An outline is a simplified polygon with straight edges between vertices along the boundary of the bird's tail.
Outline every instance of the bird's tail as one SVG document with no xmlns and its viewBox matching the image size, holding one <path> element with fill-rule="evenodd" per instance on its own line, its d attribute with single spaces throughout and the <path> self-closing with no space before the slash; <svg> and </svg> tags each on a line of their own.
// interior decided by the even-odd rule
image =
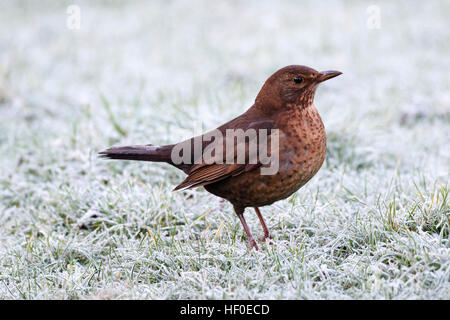
<svg viewBox="0 0 450 320">
<path fill-rule="evenodd" d="M 164 162 L 171 163 L 171 155 L 172 145 L 163 146 L 143 145 L 138 145 L 135 146 L 112 147 L 103 151 L 99 152 L 100 157 L 105 158 L 111 159 L 132 160 L 145 161 L 160 162 Z"/>
</svg>

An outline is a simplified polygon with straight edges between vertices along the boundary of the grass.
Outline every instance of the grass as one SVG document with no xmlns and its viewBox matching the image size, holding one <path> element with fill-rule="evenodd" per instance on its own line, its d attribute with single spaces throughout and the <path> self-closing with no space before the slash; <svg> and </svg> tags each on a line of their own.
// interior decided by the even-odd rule
<svg viewBox="0 0 450 320">
<path fill-rule="evenodd" d="M 450 7 L 447 1 L 415 2 L 408 7 L 398 2 L 376 1 L 381 10 L 381 29 L 366 28 L 366 4 L 352 1 L 308 2 L 285 1 L 276 5 L 271 2 L 199 2 L 194 5 L 190 2 L 99 2 L 77 1 L 82 13 L 81 30 L 66 29 L 66 4 L 59 2 L 8 1 L 0 5 L 0 233 L 0 298 L 7 299 L 430 299 L 450 299 L 449 199 L 450 135 L 449 44 L 448 17 Z M 245 234 L 230 205 L 202 190 L 171 192 L 184 175 L 169 165 L 99 160 L 96 152 L 112 145 L 173 142 L 192 135 L 195 131 L 213 128 L 248 109 L 264 80 L 277 69 L 289 64 L 305 64 L 321 70 L 338 69 L 345 74 L 324 84 L 317 92 L 316 103 L 324 121 L 328 137 L 327 159 L 316 177 L 289 199 L 261 209 L 275 241 L 258 252 L 249 250 Z M 248 210 L 246 217 L 255 237 L 263 235 L 256 216 Z"/>
</svg>

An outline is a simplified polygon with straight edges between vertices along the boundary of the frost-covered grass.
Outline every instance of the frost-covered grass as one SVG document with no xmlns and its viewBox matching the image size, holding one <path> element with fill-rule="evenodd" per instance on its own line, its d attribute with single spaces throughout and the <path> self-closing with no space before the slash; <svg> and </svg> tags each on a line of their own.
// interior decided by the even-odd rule
<svg viewBox="0 0 450 320">
<path fill-rule="evenodd" d="M 219 1 L 161 1 L 121 2 L 87 1 L 1 1 L 0 11 L 0 299 L 89 299 L 93 298 L 144 299 L 212 298 L 219 299 L 450 299 L 449 195 L 450 141 L 450 57 L 449 1 L 373 1 L 381 10 L 381 29 L 367 29 L 367 3 L 360 1 Z M 305 64 L 320 70 L 337 69 L 345 74 L 324 84 L 317 92 L 316 103 L 327 129 L 329 150 L 325 164 L 313 180 L 287 200 L 261 209 L 274 237 L 273 245 L 260 245 L 264 250 L 250 252 L 243 229 L 229 204 L 201 190 L 172 193 L 171 189 L 183 179 L 183 174 L 168 165 L 98 160 L 96 152 L 111 145 L 173 142 L 193 134 L 194 128 L 211 129 L 248 109 L 264 80 L 275 70 L 289 64 Z M 66 5 L 76 3 L 81 7 L 81 30 L 66 29 Z M 248 209 L 246 216 L 255 237 L 263 235 L 255 214 Z"/>
</svg>

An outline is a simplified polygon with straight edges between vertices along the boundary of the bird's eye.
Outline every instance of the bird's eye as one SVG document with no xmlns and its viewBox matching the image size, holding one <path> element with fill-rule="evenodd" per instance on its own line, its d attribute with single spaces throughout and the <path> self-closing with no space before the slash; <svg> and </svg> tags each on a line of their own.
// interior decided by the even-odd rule
<svg viewBox="0 0 450 320">
<path fill-rule="evenodd" d="M 297 84 L 302 82 L 303 80 L 303 78 L 299 76 L 298 76 L 294 78 L 294 82 L 297 83 Z"/>
</svg>

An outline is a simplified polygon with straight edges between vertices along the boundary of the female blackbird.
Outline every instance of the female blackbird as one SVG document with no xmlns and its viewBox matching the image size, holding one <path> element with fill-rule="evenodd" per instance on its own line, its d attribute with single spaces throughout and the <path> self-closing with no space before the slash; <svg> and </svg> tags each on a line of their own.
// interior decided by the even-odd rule
<svg viewBox="0 0 450 320">
<path fill-rule="evenodd" d="M 256 98 L 254 104 L 246 112 L 216 129 L 201 136 L 192 138 L 177 144 L 158 146 L 149 145 L 137 146 L 113 147 L 101 152 L 101 156 L 106 158 L 160 162 L 166 162 L 184 171 L 188 176 L 175 190 L 202 186 L 211 193 L 228 200 L 232 205 L 244 228 L 252 248 L 259 249 L 249 230 L 243 214 L 246 207 L 254 207 L 264 231 L 264 240 L 271 237 L 258 207 L 269 205 L 279 200 L 287 198 L 311 179 L 321 167 L 324 160 L 326 149 L 326 135 L 323 123 L 314 104 L 314 97 L 317 86 L 324 81 L 340 75 L 340 71 L 331 71 L 319 72 L 306 66 L 292 65 L 280 69 L 267 79 Z M 255 138 L 251 135 L 251 130 L 267 133 L 267 140 L 261 134 Z M 259 150 L 255 153 L 250 151 L 252 142 Z M 263 160 L 263 153 L 271 157 L 269 162 Z M 239 140 L 238 135 L 244 133 L 244 139 Z M 239 152 L 243 150 L 244 156 L 239 159 Z M 236 134 L 229 139 L 229 132 Z M 201 153 L 195 152 L 197 147 Z"/>
</svg>

